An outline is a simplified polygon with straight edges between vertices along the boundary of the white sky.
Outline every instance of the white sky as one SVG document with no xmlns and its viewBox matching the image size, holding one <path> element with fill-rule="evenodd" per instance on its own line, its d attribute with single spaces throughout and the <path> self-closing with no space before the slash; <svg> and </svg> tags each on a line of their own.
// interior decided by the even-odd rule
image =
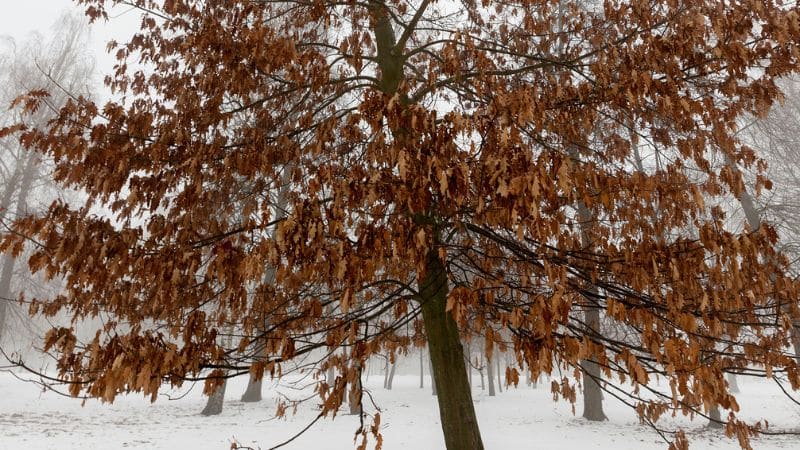
<svg viewBox="0 0 800 450">
<path fill-rule="evenodd" d="M 75 11 L 83 15 L 84 8 L 79 6 L 72 0 L 0 0 L 0 36 L 9 36 L 18 42 L 22 42 L 33 32 L 38 32 L 46 37 L 50 37 L 52 27 L 61 14 L 67 11 Z M 115 39 L 122 43 L 126 41 L 131 34 L 137 30 L 141 17 L 141 13 L 128 7 L 117 6 L 109 12 L 109 22 L 99 21 L 90 26 L 92 46 L 89 50 L 94 56 L 96 61 L 96 85 L 101 91 L 97 93 L 101 99 L 105 97 L 101 82 L 105 74 L 110 73 L 115 61 L 113 57 L 107 54 L 106 45 L 110 40 Z"/>
</svg>

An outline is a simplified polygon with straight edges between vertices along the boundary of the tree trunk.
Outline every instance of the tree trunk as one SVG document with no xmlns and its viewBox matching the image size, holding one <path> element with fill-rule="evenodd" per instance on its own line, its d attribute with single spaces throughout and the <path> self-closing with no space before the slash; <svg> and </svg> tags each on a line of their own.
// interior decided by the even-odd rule
<svg viewBox="0 0 800 450">
<path fill-rule="evenodd" d="M 470 343 L 467 344 L 466 352 L 464 356 L 465 364 L 468 375 L 468 383 L 471 389 L 473 385 L 473 374 L 471 360 L 470 361 L 471 356 L 471 352 Z"/>
<path fill-rule="evenodd" d="M 241 399 L 242 402 L 258 402 L 262 400 L 262 383 L 263 377 L 257 379 L 253 374 L 250 374 L 248 384 L 246 390 L 242 396 Z"/>
<path fill-rule="evenodd" d="M 16 259 L 7 254 L 2 256 L 3 265 L 0 274 L 0 342 L 1 344 L 5 334 L 6 319 L 9 303 L 13 301 L 11 297 L 11 282 Z"/>
<path fill-rule="evenodd" d="M 389 383 L 389 377 L 390 365 L 389 358 L 387 357 L 384 364 L 384 373 L 383 388 L 385 389 L 388 387 Z"/>
<path fill-rule="evenodd" d="M 12 301 L 11 294 L 11 282 L 15 261 L 16 260 L 9 255 L 5 253 L 2 257 L 2 272 L 0 272 L 0 344 L 4 336 L 7 311 L 8 304 Z M 8 209 L 10 202 L 10 197 L 13 193 L 14 187 L 8 184 L 5 189 L 5 193 L 2 204 L 0 204 L 0 214 L 4 213 Z M 16 184 L 15 180 L 12 184 Z"/>
<path fill-rule="evenodd" d="M 603 395 L 601 386 L 599 382 L 602 375 L 596 357 L 592 357 L 584 360 L 579 363 L 583 373 L 583 418 L 592 421 L 602 421 L 607 419 L 603 409 Z M 580 222 L 581 244 L 585 250 L 590 250 L 593 244 L 591 234 L 591 226 L 596 216 L 580 199 L 577 205 L 577 209 Z M 585 308 L 584 317 L 586 328 L 584 339 L 588 339 L 592 335 L 597 335 L 600 331 L 600 308 L 595 304 L 595 300 L 590 295 L 585 298 L 583 303 Z M 597 287 L 590 287 L 590 294 L 598 294 Z"/>
<path fill-rule="evenodd" d="M 277 220 L 285 218 L 287 214 L 290 177 L 289 170 L 285 168 L 281 178 L 282 184 L 279 188 L 276 198 L 275 211 L 275 216 Z M 241 402 L 258 402 L 262 400 L 262 387 L 263 376 L 257 379 L 251 372 L 246 389 L 241 398 Z M 267 269 L 264 278 L 265 283 L 274 284 L 276 277 L 276 267 L 270 265 Z M 277 227 L 271 233 L 273 240 L 277 235 Z M 264 330 L 268 329 L 269 325 L 268 320 L 264 322 Z"/>
<path fill-rule="evenodd" d="M 708 428 L 716 429 L 720 429 L 724 427 L 724 425 L 722 422 L 721 413 L 718 405 L 714 404 L 709 410 L 709 414 L 710 420 L 709 418 Z"/>
<path fill-rule="evenodd" d="M 432 395 L 437 397 L 436 381 L 433 373 L 432 362 L 429 352 L 429 360 L 428 358 L 429 366 L 429 372 L 431 375 Z"/>
<path fill-rule="evenodd" d="M 13 302 L 11 288 L 16 260 L 8 254 L 2 256 L 3 265 L 0 274 L 0 344 L 2 342 L 6 325 L 9 302 Z M 21 172 L 21 178 L 16 201 L 15 218 L 23 217 L 26 213 L 27 201 L 33 181 L 38 177 L 38 165 L 37 156 L 33 153 L 29 153 L 24 163 L 24 168 Z M 3 204 L 1 205 L 4 209 L 1 213 L 5 217 L 5 211 L 11 204 L 11 199 L 17 186 L 6 186 L 2 200 Z M 16 170 L 10 182 L 15 185 L 20 176 L 18 170 Z M 22 164 L 21 160 L 18 164 Z"/>
<path fill-rule="evenodd" d="M 457 324 L 446 308 L 448 289 L 448 282 L 444 267 L 439 259 L 438 252 L 433 248 L 427 256 L 427 265 L 425 274 L 420 278 L 419 289 L 423 321 L 428 339 L 433 371 L 433 378 L 438 390 L 437 396 L 442 426 L 447 450 L 482 450 L 483 446 L 480 434 L 464 363 L 464 354 Z"/>
<path fill-rule="evenodd" d="M 761 226 L 761 217 L 756 205 L 755 200 L 746 187 L 742 191 L 739 199 L 749 226 L 753 232 L 757 231 Z M 790 308 L 787 306 L 783 309 L 792 319 L 792 327 L 790 331 L 790 339 L 792 343 L 795 359 L 800 365 L 800 318 L 794 317 Z M 738 172 L 738 167 L 730 159 L 726 158 L 726 163 L 728 167 Z M 771 275 L 771 280 L 774 281 L 774 275 Z"/>
<path fill-rule="evenodd" d="M 224 380 L 222 385 L 217 388 L 208 398 L 207 403 L 201 414 L 205 416 L 219 415 L 223 409 L 224 400 L 227 382 L 227 380 Z"/>
<path fill-rule="evenodd" d="M 486 359 L 486 363 L 488 382 L 489 392 L 489 396 L 495 396 L 495 385 L 494 378 L 493 361 L 487 357 Z"/>
<path fill-rule="evenodd" d="M 386 386 L 387 390 L 391 390 L 393 385 L 393 379 L 395 374 L 396 366 L 397 362 L 395 360 L 395 362 L 391 364 L 391 368 L 390 372 L 388 376 L 388 380 Z"/>
<path fill-rule="evenodd" d="M 581 361 L 581 368 L 583 372 L 584 405 L 583 416 L 584 418 L 591 421 L 602 421 L 607 419 L 603 409 L 603 396 L 602 389 L 599 382 L 601 375 L 601 370 L 594 357 Z M 595 307 L 588 307 L 585 312 L 585 319 L 587 324 L 592 331 L 596 331 L 599 329 L 600 315 L 599 309 Z"/>
<path fill-rule="evenodd" d="M 502 393 L 502 389 L 503 383 L 502 378 L 501 365 L 500 360 L 502 359 L 498 357 L 496 358 L 497 376 L 497 380 L 498 384 L 497 384 L 499 392 Z"/>
<path fill-rule="evenodd" d="M 448 278 L 438 254 L 438 239 L 434 239 L 433 246 L 427 254 L 425 272 L 419 275 L 419 297 L 423 321 L 430 349 L 433 379 L 437 389 L 437 398 L 445 442 L 447 450 L 483 450 L 482 443 L 464 363 L 464 355 L 457 324 L 446 308 L 448 292 Z M 376 64 L 380 72 L 378 87 L 386 96 L 393 97 L 398 93 L 404 77 L 405 55 L 396 49 L 397 45 L 388 5 L 370 1 L 369 5 L 375 45 L 377 51 Z M 396 140 L 401 141 L 411 135 L 412 130 L 396 127 L 391 130 Z M 415 13 L 421 14 L 422 8 Z"/>
<path fill-rule="evenodd" d="M 362 412 L 362 387 L 360 373 L 358 377 L 352 385 L 349 391 L 349 410 L 351 415 L 360 415 Z"/>
<path fill-rule="evenodd" d="M 423 349 L 424 348 L 420 347 L 419 359 L 420 365 L 420 389 L 424 388 L 424 360 Z"/>
<path fill-rule="evenodd" d="M 484 370 L 485 364 L 481 364 L 480 368 L 478 370 L 480 376 L 481 386 L 481 390 L 484 391 L 486 390 L 484 374 Z M 481 360 L 481 363 L 483 363 L 483 360 Z"/>
<path fill-rule="evenodd" d="M 737 376 L 735 374 L 729 373 L 726 376 L 728 383 L 728 387 L 730 392 L 733 393 L 739 393 L 740 391 L 738 384 Z"/>
</svg>

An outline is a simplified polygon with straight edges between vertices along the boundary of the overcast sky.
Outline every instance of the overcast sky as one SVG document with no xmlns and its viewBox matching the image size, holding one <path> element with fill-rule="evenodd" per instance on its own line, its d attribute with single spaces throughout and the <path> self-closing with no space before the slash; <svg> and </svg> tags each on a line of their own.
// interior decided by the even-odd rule
<svg viewBox="0 0 800 450">
<path fill-rule="evenodd" d="M 73 0 L 0 0 L 0 35 L 10 36 L 20 43 L 33 32 L 37 31 L 46 37 L 50 36 L 54 24 L 65 11 L 74 11 L 82 15 L 83 8 L 76 5 Z M 141 13 L 128 7 L 116 7 L 108 14 L 113 17 L 107 22 L 99 21 L 89 27 L 93 46 L 89 50 L 94 56 L 97 63 L 97 72 L 96 77 L 98 86 L 104 75 L 110 72 L 115 62 L 113 58 L 106 53 L 106 43 L 114 38 L 123 43 L 130 34 L 137 30 L 141 17 Z"/>
<path fill-rule="evenodd" d="M 0 34 L 9 35 L 17 39 L 23 38 L 28 32 L 36 30 L 45 33 L 58 17 L 62 11 L 69 10 L 80 11 L 71 0 L 29 0 L 25 1 L 15 0 L 0 0 Z"/>
</svg>

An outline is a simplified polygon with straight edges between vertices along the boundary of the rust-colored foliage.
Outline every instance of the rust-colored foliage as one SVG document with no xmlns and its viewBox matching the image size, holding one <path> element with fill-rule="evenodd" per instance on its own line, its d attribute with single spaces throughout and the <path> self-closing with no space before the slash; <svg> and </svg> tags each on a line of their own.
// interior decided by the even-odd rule
<svg viewBox="0 0 800 450">
<path fill-rule="evenodd" d="M 140 32 L 127 43 L 110 45 L 120 61 L 106 86 L 126 99 L 99 106 L 81 99 L 70 102 L 48 129 L 24 131 L 23 142 L 57 161 L 57 181 L 89 192 L 87 205 L 53 204 L 45 216 L 20 219 L 2 244 L 9 250 L 28 236 L 41 245 L 30 260 L 31 268 L 66 280 L 66 292 L 54 299 L 37 299 L 37 310 L 49 314 L 67 310 L 77 319 L 99 315 L 111 318 L 91 343 L 78 343 L 70 329 L 53 330 L 46 341 L 75 390 L 110 401 L 122 390 L 154 395 L 164 379 L 176 385 L 208 368 L 280 375 L 283 363 L 318 348 L 348 347 L 349 358 L 334 356 L 319 367 L 335 363 L 343 373 L 334 386 L 320 385 L 323 413 L 335 412 L 368 356 L 384 350 L 396 351 L 424 339 L 417 285 L 438 258 L 447 275 L 447 307 L 464 335 L 485 335 L 488 349 L 510 347 L 534 375 L 594 358 L 610 382 L 633 382 L 633 400 L 642 419 L 651 422 L 668 411 L 702 412 L 712 405 L 739 409 L 723 380 L 724 371 L 785 373 L 793 388 L 800 387 L 796 361 L 784 353 L 796 308 L 797 285 L 783 275 L 785 260 L 773 249 L 777 237 L 769 226 L 736 234 L 725 229 L 718 199 L 740 195 L 744 183 L 731 165 L 758 166 L 758 158 L 735 138 L 738 117 L 765 112 L 780 94 L 774 79 L 797 70 L 799 30 L 797 6 L 768 0 L 621 1 L 367 1 L 132 0 L 144 13 Z M 589 331 L 579 313 L 589 303 L 625 330 L 625 338 Z M 580 203 L 591 212 L 591 247 L 583 245 L 575 207 Z M 658 376 L 669 379 L 669 399 L 637 397 Z M 638 168 L 631 161 L 639 148 L 660 154 L 659 165 Z M 275 197 L 282 186 L 289 190 L 288 215 L 276 220 Z M 104 17 L 104 0 L 79 0 L 92 18 Z M 576 388 L 566 379 L 553 384 L 554 395 L 575 399 Z M 747 446 L 747 427 L 733 420 L 727 430 Z M 107 205 L 110 215 L 95 215 L 97 205 Z M 520 374 L 508 368 L 507 377 L 516 384 Z M 680 433 L 674 448 L 686 447 Z"/>
</svg>

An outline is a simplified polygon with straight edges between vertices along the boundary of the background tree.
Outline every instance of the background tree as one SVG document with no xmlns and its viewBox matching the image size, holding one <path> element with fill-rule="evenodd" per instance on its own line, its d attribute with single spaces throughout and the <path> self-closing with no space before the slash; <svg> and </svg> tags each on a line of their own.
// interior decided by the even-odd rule
<svg viewBox="0 0 800 450">
<path fill-rule="evenodd" d="M 761 196 L 762 191 L 756 191 L 753 181 L 753 174 L 748 173 L 747 182 L 751 207 L 743 207 L 747 200 L 742 200 L 743 212 L 749 214 L 745 218 L 748 222 L 757 216 L 762 217 L 775 226 L 780 235 L 780 248 L 794 262 L 798 261 L 800 245 L 800 231 L 797 219 L 800 215 L 800 206 L 796 201 L 800 187 L 800 171 L 798 167 L 798 150 L 800 146 L 800 136 L 797 131 L 800 124 L 800 87 L 796 77 L 781 79 L 779 83 L 785 95 L 781 104 L 774 107 L 767 116 L 748 121 L 742 128 L 741 134 L 744 140 L 753 147 L 768 165 L 766 174 L 772 182 L 773 188 Z"/>
<path fill-rule="evenodd" d="M 63 105 L 70 93 L 87 94 L 91 91 L 94 63 L 85 50 L 88 40 L 88 24 L 84 18 L 65 13 L 53 27 L 54 35 L 48 42 L 41 35 L 33 35 L 20 44 L 9 38 L 4 39 L 0 48 L 0 76 L 2 87 L 0 94 L 0 104 L 9 105 L 21 92 L 34 91 L 51 91 L 51 96 L 37 110 L 23 116 L 10 109 L 0 114 L 0 128 L 20 124 L 33 127 L 45 127 Z M 51 160 L 38 153 L 29 151 L 19 144 L 17 139 L 8 136 L 0 138 L 0 220 L 5 228 L 17 218 L 25 217 L 40 207 L 40 202 L 45 204 L 52 198 L 62 194 L 50 181 Z M 13 328 L 9 314 L 12 310 L 20 317 L 28 316 L 16 304 L 18 292 L 23 290 L 32 292 L 38 284 L 28 273 L 24 264 L 20 268 L 14 256 L 7 254 L 2 257 L 2 268 L 0 272 L 0 343 L 9 338 L 7 330 Z M 31 333 L 24 331 L 25 323 L 17 323 L 14 327 L 16 344 L 23 344 L 26 339 L 32 339 Z"/>
<path fill-rule="evenodd" d="M 360 377 L 366 358 L 387 348 L 407 347 L 425 333 L 447 449 L 482 449 L 465 366 L 461 336 L 484 336 L 488 353 L 506 346 L 494 327 L 508 329 L 517 363 L 537 375 L 561 368 L 580 373 L 582 360 L 602 368 L 607 392 L 623 397 L 651 424 L 669 410 L 703 414 L 713 405 L 738 409 L 724 382 L 723 368 L 743 365 L 754 373 L 784 371 L 794 388 L 800 386 L 795 360 L 781 351 L 796 311 L 796 285 L 784 275 L 787 260 L 774 251 L 775 232 L 766 225 L 754 233 L 731 233 L 711 199 L 740 195 L 741 176 L 708 162 L 719 155 L 743 166 L 757 165 L 757 157 L 735 139 L 737 117 L 766 111 L 779 93 L 774 79 L 797 70 L 798 8 L 766 1 L 610 2 L 591 8 L 572 2 L 415 2 L 369 0 L 365 2 L 131 1 L 145 12 L 140 33 L 116 49 L 120 62 L 107 86 L 126 97 L 99 107 L 83 97 L 70 101 L 48 127 L 25 127 L 21 142 L 56 161 L 56 180 L 89 193 L 85 205 L 53 204 L 44 215 L 18 220 L 2 244 L 7 251 L 36 241 L 30 268 L 67 280 L 64 294 L 33 302 L 45 314 L 67 309 L 78 319 L 102 313 L 115 317 L 90 342 L 80 343 L 70 327 L 52 329 L 45 340 L 73 390 L 111 401 L 120 390 L 142 391 L 154 397 L 162 383 L 207 376 L 206 393 L 213 393 L 227 375 L 278 376 L 297 357 L 345 346 L 348 357 L 328 357 L 315 370 L 337 364 L 335 384 L 319 383 L 323 414 L 337 412 L 348 390 L 360 400 Z M 631 128 L 649 139 L 666 159 L 652 174 L 630 171 Z M 617 341 L 583 324 L 585 302 L 626 327 L 634 339 Z M 285 169 L 291 168 L 288 215 L 277 219 L 270 199 Z M 591 213 L 592 246 L 587 247 L 573 212 L 580 201 Z M 552 381 L 554 394 L 575 401 L 576 386 L 568 377 Z M 727 428 L 746 445 L 750 430 L 732 415 Z M 103 0 L 80 0 L 92 18 L 104 17 Z M 651 384 L 653 373 L 668 378 L 670 391 L 660 393 Z M 35 92 L 20 102 L 26 110 L 34 109 L 40 98 Z M 688 177 L 684 168 L 691 163 L 703 176 Z M 110 209 L 109 217 L 92 214 L 98 204 Z M 519 374 L 507 368 L 506 379 L 516 384 Z M 274 283 L 265 282 L 269 268 L 276 268 Z M 679 433 L 674 446 L 687 445 Z"/>
<path fill-rule="evenodd" d="M 798 242 L 800 229 L 797 225 L 797 219 L 800 215 L 800 206 L 796 201 L 800 179 L 797 174 L 798 139 L 797 128 L 800 109 L 800 91 L 796 80 L 790 77 L 779 80 L 783 93 L 781 104 L 775 106 L 765 117 L 748 117 L 740 130 L 743 140 L 757 150 L 767 164 L 770 188 L 768 195 L 760 196 L 762 188 L 758 182 L 758 171 L 754 174 L 727 159 L 722 162 L 728 169 L 742 177 L 743 182 L 737 203 L 742 209 L 731 214 L 734 220 L 742 218 L 750 230 L 758 230 L 765 221 L 774 225 L 779 236 L 779 250 L 790 258 L 789 270 L 796 278 L 797 274 L 797 262 L 800 257 Z M 791 338 L 794 354 L 800 361 L 800 323 L 795 317 Z"/>
</svg>

